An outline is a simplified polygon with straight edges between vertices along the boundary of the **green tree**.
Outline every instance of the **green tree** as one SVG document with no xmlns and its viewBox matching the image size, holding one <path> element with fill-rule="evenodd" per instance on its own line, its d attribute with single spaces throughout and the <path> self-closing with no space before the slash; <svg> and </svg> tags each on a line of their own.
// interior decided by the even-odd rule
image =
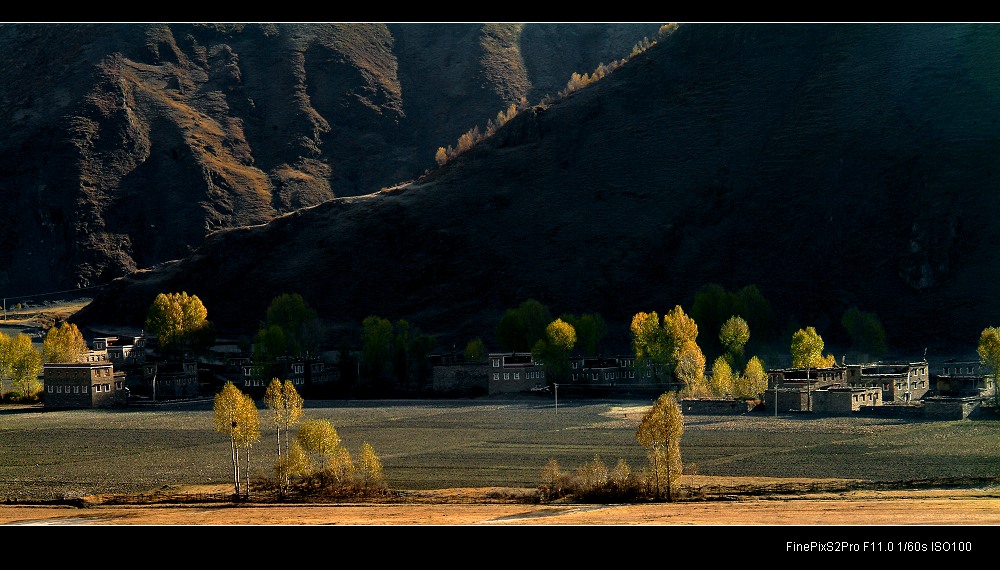
<svg viewBox="0 0 1000 570">
<path fill-rule="evenodd" d="M 362 360 L 370 381 L 378 382 L 387 368 L 392 356 L 393 328 L 391 321 L 373 315 L 364 319 L 362 323 L 361 341 L 362 347 Z"/>
<path fill-rule="evenodd" d="M 43 342 L 42 353 L 42 360 L 46 363 L 70 363 L 84 361 L 89 351 L 88 347 L 77 325 L 65 322 L 49 329 Z"/>
<path fill-rule="evenodd" d="M 393 328 L 393 339 L 392 343 L 393 363 L 393 370 L 395 374 L 398 385 L 402 387 L 408 386 L 410 375 L 410 355 L 411 343 L 410 326 L 408 320 L 400 319 L 395 324 Z"/>
<path fill-rule="evenodd" d="M 576 343 L 576 333 L 571 325 L 560 319 L 556 319 L 547 325 L 545 333 L 545 338 L 538 341 L 532 351 L 534 358 L 543 362 L 546 368 L 546 375 L 549 379 L 557 381 L 565 379 L 569 371 L 569 357 L 573 347 Z"/>
<path fill-rule="evenodd" d="M 285 460 L 288 461 L 289 429 L 297 424 L 303 416 L 303 409 L 304 401 L 295 388 L 293 383 L 289 380 L 282 381 L 273 377 L 268 386 L 264 397 L 265 403 L 271 412 L 271 417 L 275 427 L 278 461 L 282 458 L 281 434 L 284 433 L 285 439 Z M 287 479 L 279 482 L 282 486 L 287 484 Z"/>
<path fill-rule="evenodd" d="M 576 347 L 586 355 L 593 356 L 600 354 L 601 341 L 607 335 L 608 329 L 607 325 L 603 318 L 600 314 L 595 313 L 591 314 L 583 314 L 578 316 L 570 314 L 561 315 L 561 319 L 572 326 L 576 332 L 577 338 Z"/>
<path fill-rule="evenodd" d="M 858 353 L 866 354 L 871 358 L 877 359 L 887 352 L 888 348 L 885 331 L 876 313 L 860 311 L 857 307 L 853 306 L 846 310 L 841 320 L 841 324 L 847 332 L 851 340 L 851 347 Z"/>
<path fill-rule="evenodd" d="M 485 362 L 486 356 L 486 348 L 481 338 L 477 337 L 467 343 L 464 353 L 465 360 L 468 362 L 480 363 Z"/>
<path fill-rule="evenodd" d="M 538 341 L 544 339 L 546 326 L 554 319 L 546 306 L 534 299 L 528 299 L 522 303 L 515 309 L 507 309 L 498 326 L 496 334 L 499 345 L 506 350 L 513 352 L 530 352 Z"/>
<path fill-rule="evenodd" d="M 260 427 L 259 414 L 252 399 L 241 391 L 231 382 L 226 382 L 222 390 L 215 396 L 213 404 L 215 431 L 228 435 L 231 442 L 232 459 L 235 491 L 236 496 L 241 496 L 241 474 L 239 450 L 245 448 L 247 452 L 247 485 L 246 492 L 249 496 L 249 449 L 260 437 Z"/>
<path fill-rule="evenodd" d="M 265 327 L 279 326 L 284 333 L 287 355 L 294 357 L 304 357 L 316 354 L 320 337 L 319 323 L 316 311 L 310 307 L 301 295 L 296 293 L 290 294 L 286 293 L 275 297 L 271 302 L 266 312 Z"/>
<path fill-rule="evenodd" d="M 147 312 L 145 328 L 158 338 L 161 348 L 168 352 L 180 352 L 187 348 L 198 349 L 210 344 L 214 335 L 214 329 L 207 319 L 207 309 L 196 295 L 189 295 L 185 292 L 177 293 L 158 294 Z"/>
<path fill-rule="evenodd" d="M 804 368 L 808 367 L 812 368 L 821 367 L 824 363 L 822 352 L 825 345 L 823 339 L 817 332 L 814 327 L 809 326 L 804 329 L 799 329 L 793 334 L 790 348 L 792 359 L 792 366 L 796 368 Z"/>
<path fill-rule="evenodd" d="M 646 449 L 654 477 L 655 498 L 660 499 L 661 490 L 665 485 L 668 501 L 671 501 L 679 486 L 682 470 L 680 442 L 683 431 L 683 415 L 680 406 L 672 392 L 664 392 L 654 403 L 641 419 L 636 435 L 638 443 Z"/>
<path fill-rule="evenodd" d="M 253 341 L 253 363 L 255 375 L 259 378 L 282 376 L 285 372 L 278 359 L 288 354 L 287 343 L 284 329 L 278 325 L 264 326 L 255 334 Z"/>
<path fill-rule="evenodd" d="M 747 322 L 742 318 L 738 316 L 734 316 L 727 319 L 720 329 L 719 340 L 721 345 L 726 352 L 730 365 L 734 367 L 741 366 L 744 352 L 744 348 L 750 337 L 750 331 Z"/>
<path fill-rule="evenodd" d="M 1000 327 L 987 327 L 981 333 L 977 349 L 978 354 L 982 362 L 993 371 L 994 401 L 995 405 L 1000 406 L 1000 389 L 997 388 L 998 374 L 1000 371 Z"/>
</svg>

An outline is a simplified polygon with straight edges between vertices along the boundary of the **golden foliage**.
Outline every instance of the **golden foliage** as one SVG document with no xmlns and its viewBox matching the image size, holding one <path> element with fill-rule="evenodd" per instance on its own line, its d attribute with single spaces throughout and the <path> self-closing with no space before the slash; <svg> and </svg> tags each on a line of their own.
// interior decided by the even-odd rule
<svg viewBox="0 0 1000 570">
<path fill-rule="evenodd" d="M 42 353 L 42 361 L 48 363 L 71 363 L 84 361 L 89 350 L 80 330 L 76 325 L 64 321 L 61 325 L 49 329 L 43 342 Z"/>
</svg>

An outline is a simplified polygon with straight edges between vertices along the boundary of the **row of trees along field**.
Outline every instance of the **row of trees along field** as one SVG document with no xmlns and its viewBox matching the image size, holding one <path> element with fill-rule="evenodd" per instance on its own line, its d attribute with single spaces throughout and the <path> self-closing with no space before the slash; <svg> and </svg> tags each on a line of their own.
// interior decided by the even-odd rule
<svg viewBox="0 0 1000 570">
<path fill-rule="evenodd" d="M 35 349 L 30 336 L 22 333 L 15 336 L 9 336 L 0 332 L 0 399 L 16 402 L 37 402 L 44 388 L 39 380 L 44 363 L 71 363 L 84 361 L 89 350 L 81 332 L 76 325 L 64 322 L 49 329 L 42 344 L 41 352 Z M 4 389 L 5 384 L 10 390 Z"/>
</svg>

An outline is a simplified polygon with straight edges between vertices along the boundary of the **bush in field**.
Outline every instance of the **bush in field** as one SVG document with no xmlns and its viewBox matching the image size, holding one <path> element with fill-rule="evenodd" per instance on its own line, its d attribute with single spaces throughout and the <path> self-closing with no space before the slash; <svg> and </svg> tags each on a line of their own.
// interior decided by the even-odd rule
<svg viewBox="0 0 1000 570">
<path fill-rule="evenodd" d="M 368 496 L 382 494 L 388 490 L 381 462 L 372 446 L 366 442 L 362 447 L 359 461 L 355 463 L 349 451 L 343 446 L 340 438 L 332 424 L 327 420 L 312 419 L 303 422 L 294 441 L 287 448 L 288 456 L 279 458 L 275 465 L 275 473 L 279 482 L 287 479 L 291 490 L 306 494 L 317 493 L 330 496 Z"/>
</svg>

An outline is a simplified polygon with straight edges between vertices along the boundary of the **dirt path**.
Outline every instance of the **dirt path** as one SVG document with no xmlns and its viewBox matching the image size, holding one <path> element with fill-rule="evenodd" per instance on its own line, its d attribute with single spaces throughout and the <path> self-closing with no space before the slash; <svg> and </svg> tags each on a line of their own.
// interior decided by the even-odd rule
<svg viewBox="0 0 1000 570">
<path fill-rule="evenodd" d="M 97 505 L 88 507 L 7 505 L 0 506 L 0 524 L 9 525 L 1000 525 L 1000 497 L 989 491 L 964 490 L 878 493 L 818 495 L 799 498 L 754 499 L 643 505 L 515 504 L 474 503 L 470 504 L 328 504 L 235 506 L 227 504 L 119 505 Z"/>
</svg>

